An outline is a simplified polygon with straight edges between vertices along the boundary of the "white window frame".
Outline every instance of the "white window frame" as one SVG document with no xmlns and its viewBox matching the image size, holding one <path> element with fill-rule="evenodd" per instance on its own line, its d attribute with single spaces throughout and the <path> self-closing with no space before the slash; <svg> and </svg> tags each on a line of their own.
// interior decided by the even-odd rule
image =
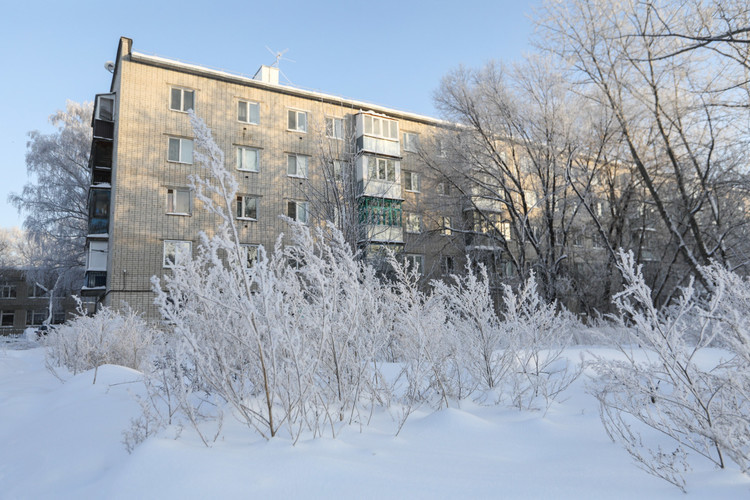
<svg viewBox="0 0 750 500">
<path fill-rule="evenodd" d="M 408 269 L 410 272 L 415 269 L 419 275 L 424 275 L 424 255 L 420 254 L 405 254 L 404 258 L 408 265 Z"/>
<path fill-rule="evenodd" d="M 241 244 L 243 265 L 244 269 L 249 269 L 253 267 L 257 261 L 259 252 L 259 244 Z"/>
<path fill-rule="evenodd" d="M 332 163 L 331 167 L 334 180 L 339 181 L 343 180 L 343 172 L 344 162 L 341 160 L 332 160 Z"/>
<path fill-rule="evenodd" d="M 15 310 L 2 310 L 0 313 L 0 328 L 13 328 L 15 321 Z M 10 317 L 10 324 L 4 324 L 7 317 Z"/>
<path fill-rule="evenodd" d="M 166 208 L 166 215 L 174 215 L 189 216 L 192 212 L 192 194 L 190 189 L 185 187 L 167 187 Z M 187 211 L 182 211 L 178 210 L 179 206 L 178 199 L 178 192 L 183 196 L 187 196 Z"/>
<path fill-rule="evenodd" d="M 185 113 L 191 109 L 195 110 L 195 100 L 196 94 L 194 89 L 185 88 L 181 87 L 172 86 L 170 87 L 169 102 L 169 110 Z M 174 104 L 173 99 L 173 95 L 174 91 L 180 91 L 179 104 L 178 108 L 173 107 Z M 186 107 L 185 96 L 186 93 L 192 93 L 192 108 Z"/>
<path fill-rule="evenodd" d="M 326 137 L 340 140 L 344 139 L 344 119 L 338 117 L 326 116 L 325 119 L 325 123 Z"/>
<path fill-rule="evenodd" d="M 260 103 L 258 102 L 240 99 L 239 98 L 237 106 L 237 121 L 244 124 L 259 125 L 260 123 Z M 245 106 L 246 120 L 242 120 L 240 116 L 240 109 L 244 103 Z M 253 121 L 252 118 L 251 108 L 255 108 L 257 111 L 257 121 Z"/>
<path fill-rule="evenodd" d="M 0 285 L 0 299 L 4 299 L 17 298 L 17 285 L 7 283 Z"/>
<path fill-rule="evenodd" d="M 397 161 L 391 158 L 385 158 L 373 156 L 368 156 L 369 175 L 370 179 L 375 180 L 391 182 L 396 182 L 399 177 L 398 173 L 399 165 Z M 393 166 L 392 171 L 393 175 L 391 179 L 389 179 L 389 166 Z M 385 164 L 385 168 L 381 172 L 381 163 Z"/>
<path fill-rule="evenodd" d="M 49 296 L 49 290 L 45 290 L 41 285 L 35 283 L 29 285 L 30 292 L 28 295 L 29 298 L 45 298 Z"/>
<path fill-rule="evenodd" d="M 404 190 L 408 192 L 420 193 L 420 182 L 419 173 L 411 171 L 403 171 L 402 175 Z M 408 180 L 408 187 L 407 187 L 407 178 Z"/>
<path fill-rule="evenodd" d="M 163 245 L 163 268 L 173 268 L 177 266 L 183 265 L 179 260 L 178 256 L 183 254 L 192 258 L 192 241 L 186 240 L 164 240 Z M 168 261 L 168 257 L 170 254 L 174 254 L 174 261 Z M 169 255 L 168 250 L 171 245 L 173 248 Z"/>
<path fill-rule="evenodd" d="M 438 195 L 445 196 L 450 196 L 450 185 L 446 182 L 439 182 L 436 186 L 436 192 Z"/>
<path fill-rule="evenodd" d="M 363 131 L 365 135 L 386 139 L 394 141 L 398 141 L 398 134 L 399 130 L 398 121 L 384 117 L 374 116 L 365 114 L 363 118 Z M 388 129 L 387 133 L 383 133 L 383 124 L 388 123 Z"/>
<path fill-rule="evenodd" d="M 287 118 L 287 130 L 302 133 L 306 133 L 309 121 L 308 118 L 308 112 L 306 111 L 295 109 L 288 109 Z M 290 127 L 291 124 L 292 114 L 294 114 L 294 127 Z M 300 116 L 304 116 L 304 123 L 300 123 Z"/>
<path fill-rule="evenodd" d="M 48 310 L 44 309 L 27 309 L 26 313 L 26 326 L 37 326 L 42 325 L 49 315 Z"/>
<path fill-rule="evenodd" d="M 300 178 L 308 178 L 309 157 L 305 155 L 293 154 L 287 154 L 287 174 L 289 177 Z M 294 158 L 294 172 L 290 172 L 291 162 Z"/>
<path fill-rule="evenodd" d="M 404 226 L 406 233 L 413 234 L 420 234 L 422 231 L 421 219 L 421 215 L 416 213 L 407 213 L 405 218 L 405 222 Z"/>
<path fill-rule="evenodd" d="M 238 220 L 257 221 L 258 213 L 258 202 L 259 198 L 257 196 L 247 195 L 240 195 L 242 194 L 236 196 L 235 203 L 236 210 L 235 215 Z M 244 215 L 249 208 L 252 209 L 251 205 L 254 205 L 255 217 L 248 216 Z"/>
<path fill-rule="evenodd" d="M 498 223 L 497 228 L 503 237 L 505 241 L 512 241 L 512 235 L 511 226 L 510 222 L 506 221 L 502 221 Z"/>
<path fill-rule="evenodd" d="M 114 121 L 115 115 L 115 98 L 113 94 L 103 95 L 97 96 L 96 117 L 94 117 L 98 120 L 109 121 Z M 102 101 L 106 100 L 112 101 L 111 117 L 102 117 Z"/>
<path fill-rule="evenodd" d="M 442 266 L 443 274 L 449 274 L 455 272 L 455 261 L 453 256 L 447 255 L 442 257 Z"/>
<path fill-rule="evenodd" d="M 252 147 L 244 146 L 237 146 L 236 161 L 236 169 L 240 171 L 247 172 L 259 172 L 260 164 L 260 149 Z M 255 152 L 256 158 L 255 169 L 245 168 L 243 164 L 244 156 L 244 151 L 251 151 Z"/>
<path fill-rule="evenodd" d="M 168 162 L 186 164 L 193 164 L 193 158 L 194 144 L 193 139 L 182 138 L 178 137 L 173 137 L 169 136 L 168 139 L 168 151 L 167 160 Z M 171 147 L 172 141 L 178 141 L 178 159 L 176 160 L 170 158 Z M 185 145 L 190 143 L 189 162 L 187 157 L 186 159 L 187 154 L 185 150 Z"/>
<path fill-rule="evenodd" d="M 443 216 L 441 222 L 442 223 L 441 228 L 441 234 L 445 236 L 449 236 L 453 234 L 452 233 L 451 217 L 445 216 Z"/>
<path fill-rule="evenodd" d="M 410 132 L 403 132 L 402 137 L 402 142 L 404 151 L 413 152 L 418 152 L 419 144 L 419 134 Z"/>
<path fill-rule="evenodd" d="M 309 203 L 304 201 L 291 200 L 287 200 L 287 206 L 286 215 L 295 221 L 300 222 L 304 224 L 308 224 L 309 220 Z M 301 217 L 299 207 L 303 207 L 302 214 L 305 214 Z M 292 204 L 294 204 L 294 214 L 291 213 Z"/>
</svg>

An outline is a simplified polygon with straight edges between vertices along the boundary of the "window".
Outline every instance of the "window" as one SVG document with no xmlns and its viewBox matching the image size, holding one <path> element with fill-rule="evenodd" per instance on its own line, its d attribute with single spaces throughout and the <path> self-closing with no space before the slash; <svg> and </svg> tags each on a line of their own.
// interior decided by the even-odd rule
<svg viewBox="0 0 750 500">
<path fill-rule="evenodd" d="M 247 147 L 237 147 L 236 168 L 239 170 L 253 172 L 259 172 L 259 150 Z"/>
<path fill-rule="evenodd" d="M 4 310 L 0 312 L 1 323 L 0 321 L 0 326 L 5 327 L 10 327 L 14 326 L 14 321 L 15 315 L 13 311 Z"/>
<path fill-rule="evenodd" d="M 288 130 L 300 132 L 307 132 L 307 113 L 303 111 L 292 110 L 288 110 Z"/>
<path fill-rule="evenodd" d="M 511 227 L 509 222 L 503 222 L 501 214 L 497 213 L 488 213 L 474 212 L 473 227 L 474 232 L 488 234 L 495 233 L 501 235 L 505 240 L 510 241 L 511 239 Z"/>
<path fill-rule="evenodd" d="M 259 103 L 239 100 L 238 105 L 238 121 L 245 123 L 254 124 L 259 124 L 260 107 Z"/>
<path fill-rule="evenodd" d="M 420 189 L 419 184 L 419 174 L 414 172 L 404 171 L 403 174 L 403 186 L 406 191 L 415 192 L 419 192 Z"/>
<path fill-rule="evenodd" d="M 191 196 L 189 188 L 167 188 L 167 214 L 176 215 L 189 215 L 191 212 Z"/>
<path fill-rule="evenodd" d="M 306 224 L 308 223 L 308 202 L 292 201 L 291 200 L 287 202 L 287 216 L 296 221 Z"/>
<path fill-rule="evenodd" d="M 90 271 L 86 273 L 86 286 L 89 288 L 97 288 L 106 287 L 106 281 L 107 275 L 106 271 Z"/>
<path fill-rule="evenodd" d="M 168 161 L 189 164 L 193 163 L 193 139 L 187 139 L 170 137 L 168 144 Z"/>
<path fill-rule="evenodd" d="M 257 220 L 257 212 L 258 198 L 244 195 L 238 195 L 236 199 L 236 215 L 238 219 L 244 219 Z"/>
<path fill-rule="evenodd" d="M 405 151 L 416 152 L 418 151 L 419 142 L 418 141 L 418 134 L 412 133 L 404 132 L 402 138 L 403 136 L 403 148 Z"/>
<path fill-rule="evenodd" d="M 509 222 L 500 222 L 498 228 L 503 237 L 506 241 L 510 241 L 512 236 L 511 231 L 511 226 Z"/>
<path fill-rule="evenodd" d="M 26 324 L 35 326 L 42 325 L 47 318 L 49 312 L 45 309 L 40 309 L 36 310 L 27 310 Z"/>
<path fill-rule="evenodd" d="M 111 96 L 97 96 L 96 119 L 101 120 L 110 121 L 114 121 L 114 98 Z"/>
<path fill-rule="evenodd" d="M 372 157 L 368 157 L 368 164 L 370 165 L 369 176 L 372 179 L 385 180 L 395 182 L 396 180 L 396 164 L 395 160 L 391 159 Z"/>
<path fill-rule="evenodd" d="M 170 268 L 180 265 L 184 265 L 192 256 L 192 241 L 170 240 L 165 240 L 163 246 L 163 267 Z"/>
<path fill-rule="evenodd" d="M 287 172 L 288 176 L 293 177 L 307 178 L 308 168 L 308 157 L 300 155 L 288 155 L 288 159 Z"/>
<path fill-rule="evenodd" d="M 326 136 L 330 138 L 340 139 L 344 139 L 344 120 L 341 118 L 325 117 L 326 132 Z"/>
<path fill-rule="evenodd" d="M 16 298 L 17 294 L 16 285 L 6 284 L 0 286 L 0 298 Z"/>
<path fill-rule="evenodd" d="M 437 156 L 441 158 L 446 158 L 447 156 L 447 151 L 446 144 L 445 140 L 439 138 L 439 139 L 436 140 L 436 144 Z"/>
<path fill-rule="evenodd" d="M 45 288 L 40 285 L 35 283 L 34 285 L 29 285 L 30 292 L 28 296 L 31 298 L 43 298 L 49 296 L 49 291 Z"/>
<path fill-rule="evenodd" d="M 186 89 L 171 87 L 170 109 L 177 111 L 186 112 L 189 110 L 194 109 L 194 91 Z"/>
<path fill-rule="evenodd" d="M 582 232 L 578 231 L 574 231 L 572 234 L 573 245 L 577 247 L 579 247 L 583 246 L 584 240 L 584 236 Z"/>
<path fill-rule="evenodd" d="M 416 234 L 421 232 L 421 217 L 419 214 L 411 213 L 406 214 L 405 227 L 406 232 Z"/>
<path fill-rule="evenodd" d="M 444 256 L 442 262 L 443 273 L 446 274 L 452 273 L 454 270 L 454 260 L 452 256 Z"/>
<path fill-rule="evenodd" d="M 394 140 L 394 141 L 398 139 L 398 124 L 396 121 L 380 117 L 368 115 L 364 115 L 364 133 L 367 135 L 379 137 Z"/>
<path fill-rule="evenodd" d="M 243 263 L 245 268 L 250 268 L 254 266 L 257 261 L 258 257 L 258 250 L 259 246 L 250 244 L 242 244 L 241 247 L 243 255 Z"/>
<path fill-rule="evenodd" d="M 421 275 L 424 274 L 424 256 L 417 254 L 406 254 L 405 259 L 409 270 L 416 270 L 417 273 Z"/>
<path fill-rule="evenodd" d="M 436 185 L 436 191 L 438 195 L 443 195 L 447 196 L 450 195 L 450 184 L 449 184 L 445 182 L 441 182 Z"/>
<path fill-rule="evenodd" d="M 451 223 L 451 218 L 449 217 L 442 217 L 442 221 L 441 232 L 442 235 L 450 235 L 452 234 Z"/>
<path fill-rule="evenodd" d="M 594 232 L 591 236 L 592 240 L 592 246 L 595 248 L 599 249 L 604 248 L 604 245 L 602 241 L 601 236 L 599 233 Z"/>
<path fill-rule="evenodd" d="M 343 180 L 343 162 L 340 160 L 332 160 L 332 171 L 334 180 L 340 181 Z"/>
</svg>

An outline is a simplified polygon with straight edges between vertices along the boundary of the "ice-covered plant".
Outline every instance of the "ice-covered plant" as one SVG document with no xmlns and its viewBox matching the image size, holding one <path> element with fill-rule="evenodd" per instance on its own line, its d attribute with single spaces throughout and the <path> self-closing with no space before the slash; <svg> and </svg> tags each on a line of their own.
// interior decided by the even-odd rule
<svg viewBox="0 0 750 500">
<path fill-rule="evenodd" d="M 748 296 L 747 281 L 732 277 L 728 271 L 715 268 L 707 274 L 714 277 L 715 285 L 707 299 L 699 299 L 691 280 L 672 305 L 660 309 L 655 306 L 632 253 L 621 252 L 619 265 L 625 279 L 625 289 L 614 298 L 621 326 L 630 325 L 630 343 L 618 346 L 625 360 L 597 359 L 594 366 L 599 376 L 594 392 L 600 402 L 602 421 L 610 436 L 623 444 L 625 448 L 645 470 L 674 484 L 684 490 L 685 483 L 680 470 L 684 471 L 686 451 L 694 452 L 724 469 L 730 457 L 746 472 L 750 455 L 750 407 L 747 364 L 743 360 L 745 327 L 737 319 L 747 315 L 743 298 Z M 700 353 L 718 341 L 730 347 L 730 359 L 713 364 L 699 361 Z M 644 425 L 673 440 L 675 453 L 663 453 L 654 440 L 644 438 L 638 428 Z M 734 303 L 730 293 L 738 296 L 738 303 Z"/>
</svg>

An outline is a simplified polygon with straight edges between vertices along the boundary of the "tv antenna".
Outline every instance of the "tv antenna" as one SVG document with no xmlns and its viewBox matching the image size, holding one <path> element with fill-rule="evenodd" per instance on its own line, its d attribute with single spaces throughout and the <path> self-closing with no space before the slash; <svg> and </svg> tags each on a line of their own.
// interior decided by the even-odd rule
<svg viewBox="0 0 750 500">
<path fill-rule="evenodd" d="M 288 58 L 284 57 L 284 54 L 290 50 L 287 48 L 280 51 L 274 51 L 269 46 L 265 46 L 268 51 L 275 57 L 275 62 L 270 66 L 279 68 L 279 73 L 286 79 L 289 84 L 294 85 L 291 81 L 287 76 L 280 68 L 280 61 L 283 60 L 293 63 L 297 62 Z"/>
</svg>

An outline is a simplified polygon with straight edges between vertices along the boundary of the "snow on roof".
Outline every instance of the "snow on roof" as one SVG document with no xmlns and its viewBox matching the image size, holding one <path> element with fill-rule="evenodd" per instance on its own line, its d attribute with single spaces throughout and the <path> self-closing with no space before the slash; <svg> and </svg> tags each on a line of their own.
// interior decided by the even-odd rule
<svg viewBox="0 0 750 500">
<path fill-rule="evenodd" d="M 211 68 L 138 52 L 134 51 L 131 54 L 131 60 L 135 62 L 147 63 L 170 67 L 186 71 L 197 72 L 209 77 L 229 79 L 245 84 L 291 93 L 304 97 L 322 100 L 334 101 L 354 107 L 371 114 L 382 113 L 386 116 L 391 118 L 395 115 L 407 119 L 439 125 L 452 126 L 452 123 L 429 116 L 403 111 L 330 94 L 279 84 L 274 84 L 257 80 L 249 76 Z"/>
</svg>

